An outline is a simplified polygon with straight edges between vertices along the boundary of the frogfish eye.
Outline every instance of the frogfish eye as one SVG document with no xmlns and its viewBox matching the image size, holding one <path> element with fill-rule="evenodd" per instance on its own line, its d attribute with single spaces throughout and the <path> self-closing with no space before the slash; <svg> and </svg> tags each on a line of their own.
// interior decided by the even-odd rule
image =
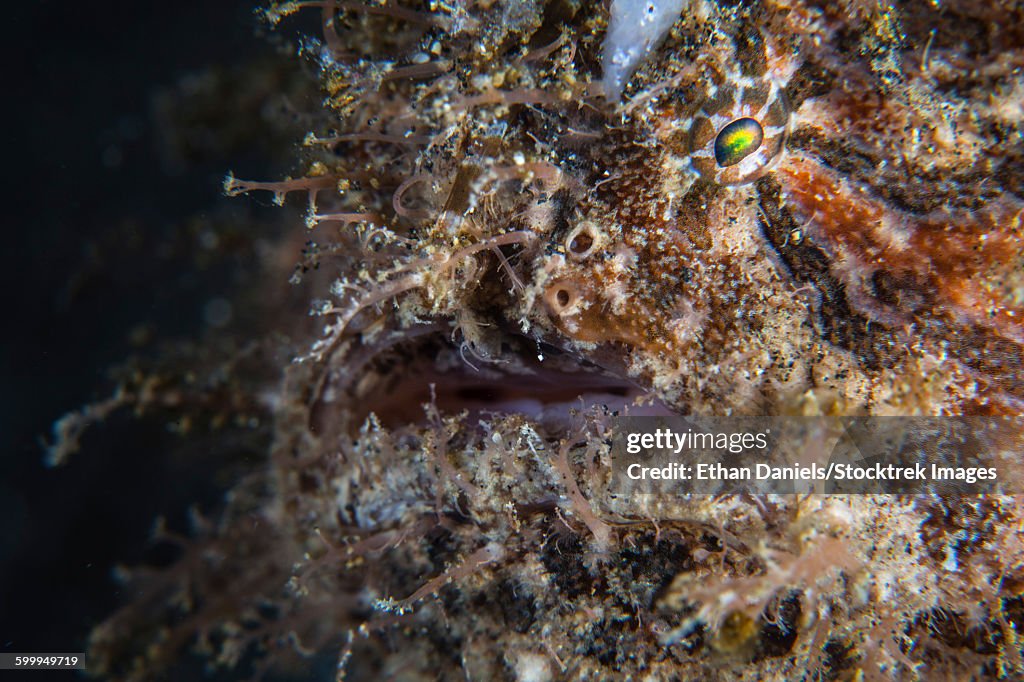
<svg viewBox="0 0 1024 682">
<path fill-rule="evenodd" d="M 724 168 L 738 164 L 745 158 L 759 149 L 764 139 L 764 132 L 760 124 L 752 118 L 744 117 L 730 123 L 723 128 L 717 136 L 714 145 L 714 156 L 719 167 Z"/>
<path fill-rule="evenodd" d="M 751 78 L 736 74 L 725 74 L 717 86 L 709 88 L 708 95 L 692 119 L 689 129 L 688 156 L 693 169 L 703 177 L 717 184 L 733 186 L 748 184 L 769 171 L 782 155 L 790 124 L 790 109 L 782 88 L 771 77 Z"/>
</svg>

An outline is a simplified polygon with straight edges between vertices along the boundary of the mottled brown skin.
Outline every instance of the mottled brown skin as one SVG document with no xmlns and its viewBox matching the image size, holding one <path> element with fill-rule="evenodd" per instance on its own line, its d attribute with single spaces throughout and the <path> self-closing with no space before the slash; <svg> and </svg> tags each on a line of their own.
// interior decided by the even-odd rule
<svg viewBox="0 0 1024 682">
<path fill-rule="evenodd" d="M 887 4 L 857 1 L 694 2 L 628 84 L 622 102 L 607 102 L 598 87 L 608 4 L 567 2 L 477 2 L 430 14 L 429 8 L 322 3 L 324 85 L 330 99 L 308 153 L 309 178 L 267 185 L 229 179 L 227 190 L 306 191 L 314 241 L 302 268 L 339 278 L 314 307 L 327 327 L 275 394 L 276 436 L 263 498 L 239 496 L 209 541 L 222 560 L 188 562 L 181 581 L 199 593 L 244 577 L 251 593 L 210 613 L 169 600 L 158 613 L 181 644 L 180 609 L 207 634 L 248 617 L 263 624 L 256 637 L 228 628 L 227 643 L 256 643 L 281 657 L 292 631 L 307 648 L 338 651 L 352 678 L 457 679 L 821 679 L 1007 678 L 1024 674 L 1019 650 L 1022 504 L 1009 496 L 952 500 L 879 496 L 640 500 L 607 492 L 608 414 L 642 395 L 662 411 L 714 414 L 1020 414 L 1024 398 L 1022 207 L 1024 17 L 1019 7 L 995 1 Z M 789 113 L 784 148 L 741 184 L 723 185 L 693 164 L 690 126 L 738 77 L 776 83 Z M 113 670 L 112 642 L 157 641 L 129 670 L 158 668 L 176 655 L 129 612 L 98 629 L 93 647 Z M 745 603 L 673 639 L 665 637 L 719 593 L 733 589 Z M 281 608 L 280 620 L 258 618 L 266 601 Z"/>
<path fill-rule="evenodd" d="M 759 325 L 725 322 L 741 311 L 757 318 L 756 308 L 742 310 L 732 303 L 754 293 L 738 284 L 718 282 L 710 273 L 720 266 L 734 272 L 736 263 L 709 251 L 716 239 L 728 238 L 718 210 L 746 203 L 726 220 L 757 220 L 766 238 L 760 246 L 781 256 L 790 277 L 813 286 L 821 305 L 814 315 L 825 339 L 839 352 L 850 351 L 860 370 L 874 377 L 912 372 L 907 359 L 930 354 L 947 357 L 957 378 L 946 397 L 933 396 L 929 410 L 947 413 L 1019 413 L 1024 397 L 1021 386 L 1024 244 L 1021 234 L 1022 201 L 1013 194 L 1015 174 L 1010 169 L 1020 149 L 1020 119 L 999 122 L 968 98 L 951 97 L 938 65 L 949 59 L 950 50 L 931 44 L 926 73 L 915 61 L 923 59 L 887 34 L 894 19 L 870 12 L 850 20 L 811 7 L 795 9 L 787 21 L 811 26 L 821 45 L 798 44 L 807 54 L 766 56 L 766 45 L 785 41 L 754 39 L 743 11 L 718 26 L 725 35 L 693 60 L 716 65 L 693 73 L 673 63 L 675 43 L 701 43 L 700 32 L 672 36 L 659 58 L 638 77 L 655 82 L 654 65 L 672 85 L 661 89 L 656 103 L 646 103 L 667 144 L 657 146 L 644 131 L 647 120 L 634 108 L 629 128 L 590 149 L 593 166 L 616 169 L 585 200 L 584 214 L 604 215 L 622 227 L 621 243 L 637 251 L 642 278 L 630 285 L 647 328 L 638 346 L 653 357 L 650 367 L 672 366 L 674 358 L 690 356 L 696 364 L 719 364 L 724 339 L 750 339 Z M 673 134 L 693 121 L 702 84 L 714 84 L 721 97 L 736 59 L 745 76 L 785 78 L 795 115 L 787 149 L 767 177 L 750 188 L 725 188 L 704 177 L 693 182 L 671 207 L 667 160 L 686 154 L 686 136 Z M 695 332 L 707 339 L 700 349 L 674 347 L 668 327 L 678 318 L 672 302 L 688 297 L 707 319 Z M 592 329 L 620 329 L 622 321 L 590 314 L 573 337 L 588 342 L 599 337 Z M 990 51 L 991 66 L 1013 85 L 1009 64 L 1020 57 L 1020 45 L 1009 51 Z M 850 389 L 847 398 L 869 410 L 902 409 Z M 869 61 L 838 56 L 852 36 L 859 34 Z M 673 277 L 696 264 L 705 275 L 681 286 Z M 1018 133 L 1014 136 L 986 134 L 1009 124 Z M 877 72 L 883 58 L 900 71 Z M 693 398 L 667 389 L 676 404 Z M 767 22 L 782 33 L 781 18 L 772 15 Z M 999 22 L 1013 22 L 1016 11 L 1007 9 Z M 993 38 L 990 49 L 997 50 L 1005 41 Z M 684 77 L 673 83 L 673 69 Z"/>
</svg>

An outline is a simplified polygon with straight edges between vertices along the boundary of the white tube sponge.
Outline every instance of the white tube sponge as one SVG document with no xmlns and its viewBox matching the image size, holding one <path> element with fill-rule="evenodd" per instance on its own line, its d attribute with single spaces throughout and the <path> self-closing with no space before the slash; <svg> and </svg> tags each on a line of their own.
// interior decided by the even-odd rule
<svg viewBox="0 0 1024 682">
<path fill-rule="evenodd" d="M 609 25 L 603 48 L 603 83 L 607 100 L 617 102 L 621 95 L 622 89 L 635 69 L 660 42 L 681 14 L 686 0 L 612 0 Z"/>
</svg>

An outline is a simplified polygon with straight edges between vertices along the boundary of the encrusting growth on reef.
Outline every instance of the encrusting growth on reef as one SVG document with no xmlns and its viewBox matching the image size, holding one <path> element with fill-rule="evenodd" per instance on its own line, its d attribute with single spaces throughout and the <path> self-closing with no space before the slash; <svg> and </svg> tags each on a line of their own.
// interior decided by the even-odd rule
<svg viewBox="0 0 1024 682">
<path fill-rule="evenodd" d="M 320 290 L 310 309 L 320 327 L 273 386 L 274 441 L 266 471 L 232 494 L 223 519 L 186 541 L 180 562 L 142 584 L 142 596 L 93 632 L 91 660 L 99 674 L 138 679 L 172 666 L 187 645 L 226 665 L 298 667 L 314 653 L 338 655 L 340 677 L 421 679 L 859 679 L 1016 678 L 1024 674 L 1020 636 L 1024 613 L 1024 506 L 1014 497 L 817 496 L 626 498 L 609 494 L 609 417 L 615 414 L 1020 414 L 1024 403 L 1024 142 L 1019 94 L 1024 88 L 1024 11 L 1007 3 L 762 0 L 754 3 L 517 1 L 375 3 L 312 1 L 275 4 L 262 14 L 273 25 L 300 11 L 319 14 L 323 36 L 307 38 L 300 52 L 320 68 L 325 100 L 302 149 L 303 177 L 275 182 L 226 179 L 229 195 L 271 191 L 278 204 L 302 194 L 310 242 L 293 278 Z M 653 16 L 638 59 L 615 49 L 648 4 Z"/>
</svg>

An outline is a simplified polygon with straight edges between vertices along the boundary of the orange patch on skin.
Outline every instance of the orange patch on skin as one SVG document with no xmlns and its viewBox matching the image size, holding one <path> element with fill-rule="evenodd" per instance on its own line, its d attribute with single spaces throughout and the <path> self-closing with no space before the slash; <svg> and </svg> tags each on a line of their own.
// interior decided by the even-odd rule
<svg viewBox="0 0 1024 682">
<path fill-rule="evenodd" d="M 1015 295 L 1011 283 L 1016 276 L 1016 287 L 1024 287 L 1024 238 L 1021 234 L 1021 208 L 998 203 L 985 211 L 962 216 L 926 219 L 917 226 L 910 240 L 911 250 L 926 255 L 932 281 L 957 305 L 971 312 L 977 324 L 994 328 L 1000 335 L 1024 343 L 1024 303 L 1019 295 Z"/>
<path fill-rule="evenodd" d="M 869 282 L 874 273 L 882 270 L 898 282 L 912 283 L 917 290 L 917 299 L 930 299 L 933 314 L 940 316 L 948 310 L 963 321 L 994 330 L 998 335 L 1024 343 L 1024 303 L 1020 300 L 1019 287 L 1024 285 L 1019 271 L 1024 267 L 1024 238 L 1020 232 L 1023 207 L 1008 200 L 990 205 L 985 210 L 918 217 L 886 207 L 865 188 L 839 178 L 837 174 L 805 156 L 791 155 L 778 171 L 783 176 L 787 200 L 807 222 L 807 232 L 822 246 L 836 255 L 836 267 L 848 269 L 846 281 L 853 284 Z"/>
<path fill-rule="evenodd" d="M 635 346 L 645 346 L 645 335 L 642 322 L 651 318 L 645 315 L 620 316 L 612 314 L 602 300 L 597 299 L 590 289 L 585 289 L 575 281 L 566 279 L 555 282 L 545 289 L 544 298 L 555 324 L 563 334 L 579 342 L 590 343 L 620 342 Z"/>
<path fill-rule="evenodd" d="M 828 244 L 841 250 L 869 257 L 865 262 L 878 263 L 880 254 L 886 250 L 873 238 L 885 212 L 867 194 L 852 191 L 843 180 L 817 163 L 803 156 L 790 155 L 777 171 L 784 177 L 785 198 L 788 202 L 794 204 L 816 234 L 820 233 Z"/>
</svg>

